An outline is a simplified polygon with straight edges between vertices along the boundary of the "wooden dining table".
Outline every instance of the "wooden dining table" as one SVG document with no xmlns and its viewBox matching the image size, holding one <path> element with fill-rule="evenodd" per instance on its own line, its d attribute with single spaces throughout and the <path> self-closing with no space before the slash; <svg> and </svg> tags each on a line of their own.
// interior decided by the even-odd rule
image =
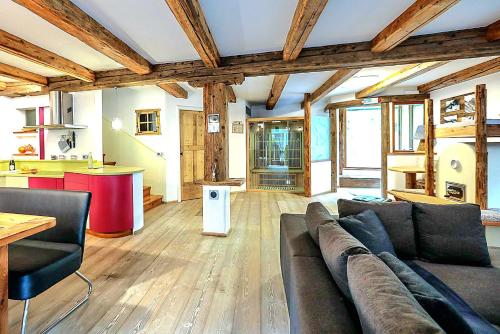
<svg viewBox="0 0 500 334">
<path fill-rule="evenodd" d="M 0 334 L 4 334 L 8 333 L 8 251 L 9 244 L 21 239 L 25 238 L 53 227 L 56 225 L 56 219 L 52 217 L 36 216 L 19 214 L 5 213 L 0 212 Z"/>
</svg>

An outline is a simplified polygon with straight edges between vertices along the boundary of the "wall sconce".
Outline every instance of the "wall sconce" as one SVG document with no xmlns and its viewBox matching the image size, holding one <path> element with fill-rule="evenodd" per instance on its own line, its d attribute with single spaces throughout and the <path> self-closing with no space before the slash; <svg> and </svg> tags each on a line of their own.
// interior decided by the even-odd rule
<svg viewBox="0 0 500 334">
<path fill-rule="evenodd" d="M 120 118 L 114 118 L 111 123 L 111 125 L 112 129 L 117 131 L 122 129 L 123 124 Z"/>
</svg>

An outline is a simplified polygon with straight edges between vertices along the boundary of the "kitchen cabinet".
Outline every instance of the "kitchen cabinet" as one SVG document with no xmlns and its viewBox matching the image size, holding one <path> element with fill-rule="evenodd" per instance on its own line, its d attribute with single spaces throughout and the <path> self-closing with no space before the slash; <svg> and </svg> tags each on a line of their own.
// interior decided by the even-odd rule
<svg viewBox="0 0 500 334">
<path fill-rule="evenodd" d="M 131 234 L 134 226 L 134 210 L 133 187 L 133 179 L 132 174 L 124 175 L 91 175 L 75 173 L 65 173 L 64 190 L 87 191 L 92 193 L 91 204 L 89 218 L 89 233 L 99 236 L 114 236 Z"/>
<path fill-rule="evenodd" d="M 29 177 L 28 180 L 28 184 L 30 189 L 40 189 L 59 190 L 63 190 L 64 188 L 64 179 L 62 178 L 39 177 L 38 177 Z"/>
<path fill-rule="evenodd" d="M 28 177 L 24 176 L 0 176 L 0 187 L 5 187 L 24 188 L 28 188 L 29 186 L 28 181 Z"/>
</svg>

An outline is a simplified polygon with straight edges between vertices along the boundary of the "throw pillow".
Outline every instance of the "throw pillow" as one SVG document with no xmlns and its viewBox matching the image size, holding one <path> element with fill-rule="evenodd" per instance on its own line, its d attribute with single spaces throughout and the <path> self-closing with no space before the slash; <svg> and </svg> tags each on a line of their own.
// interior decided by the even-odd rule
<svg viewBox="0 0 500 334">
<path fill-rule="evenodd" d="M 419 303 L 432 318 L 448 333 L 453 333 L 474 334 L 474 332 L 454 306 L 441 294 L 421 277 L 403 262 L 388 252 L 384 252 L 378 255 L 412 294 Z"/>
<path fill-rule="evenodd" d="M 350 291 L 361 322 L 363 333 L 375 333 L 394 334 L 409 333 L 416 334 L 445 333 L 435 321 L 425 311 L 390 269 L 379 259 L 374 255 L 357 255 L 349 257 L 347 265 L 347 273 Z"/>
<path fill-rule="evenodd" d="M 335 282 L 345 296 L 352 301 L 347 279 L 347 260 L 350 255 L 359 254 L 368 254 L 369 250 L 364 247 L 360 242 L 348 233 L 337 223 L 330 223 L 319 226 L 319 234 L 320 248 L 325 262 Z"/>
<path fill-rule="evenodd" d="M 328 223 L 335 221 L 334 220 L 333 216 L 329 213 L 328 209 L 320 202 L 315 202 L 308 204 L 306 212 L 305 220 L 307 228 L 311 237 L 319 247 L 319 241 L 318 226 Z"/>
<path fill-rule="evenodd" d="M 373 253 L 378 254 L 382 252 L 388 252 L 395 255 L 395 251 L 392 243 L 386 231 L 384 226 L 376 214 L 373 210 L 366 210 L 361 213 L 353 216 L 344 217 L 339 219 L 340 226 L 357 239 Z"/>
<path fill-rule="evenodd" d="M 433 262 L 453 264 L 484 266 L 490 266 L 491 262 L 487 246 L 484 227 L 481 222 L 481 211 L 479 206 L 473 204 L 437 205 L 419 203 L 415 203 L 413 207 L 413 215 L 417 234 L 418 252 L 420 258 Z"/>
<path fill-rule="evenodd" d="M 337 202 L 340 217 L 344 217 L 358 214 L 366 210 L 373 210 L 383 224 L 398 256 L 405 259 L 414 259 L 417 255 L 414 227 L 412 217 L 412 204 L 405 202 L 377 203 L 378 202 L 362 202 L 340 199 Z"/>
</svg>

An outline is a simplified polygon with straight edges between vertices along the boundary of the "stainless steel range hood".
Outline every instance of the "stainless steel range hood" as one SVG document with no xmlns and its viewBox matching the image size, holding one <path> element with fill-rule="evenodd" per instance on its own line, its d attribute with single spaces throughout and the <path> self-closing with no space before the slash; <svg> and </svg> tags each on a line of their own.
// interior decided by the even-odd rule
<svg viewBox="0 0 500 334">
<path fill-rule="evenodd" d="M 74 125 L 73 122 L 74 111 L 73 108 L 73 95 L 59 91 L 52 91 L 49 93 L 50 103 L 50 107 L 51 111 L 50 116 L 50 124 L 30 126 L 26 126 L 25 128 L 34 128 L 57 129 L 83 129 L 88 127 L 84 125 Z"/>
</svg>

